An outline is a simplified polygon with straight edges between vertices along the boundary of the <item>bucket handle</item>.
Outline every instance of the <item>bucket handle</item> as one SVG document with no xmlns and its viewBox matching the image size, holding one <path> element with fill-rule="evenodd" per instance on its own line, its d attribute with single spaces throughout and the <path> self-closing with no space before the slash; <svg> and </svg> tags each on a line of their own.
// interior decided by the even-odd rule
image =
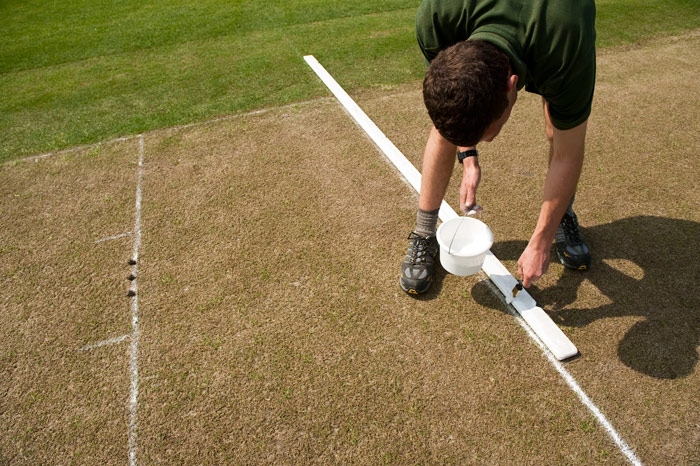
<svg viewBox="0 0 700 466">
<path fill-rule="evenodd" d="M 448 247 L 448 254 L 452 255 L 452 245 L 458 231 L 459 230 L 464 219 L 469 216 L 474 216 L 478 213 L 481 218 L 481 213 L 484 208 L 474 203 L 470 210 L 464 212 L 464 214 L 461 218 L 460 222 L 455 230 Z"/>
</svg>

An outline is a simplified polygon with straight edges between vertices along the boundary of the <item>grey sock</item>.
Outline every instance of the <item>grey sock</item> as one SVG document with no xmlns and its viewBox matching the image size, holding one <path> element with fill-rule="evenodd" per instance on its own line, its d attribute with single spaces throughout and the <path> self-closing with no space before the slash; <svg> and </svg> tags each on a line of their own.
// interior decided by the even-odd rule
<svg viewBox="0 0 700 466">
<path fill-rule="evenodd" d="M 431 236 L 435 236 L 437 228 L 437 225 L 439 209 L 432 211 L 425 211 L 421 209 L 418 209 L 416 220 L 416 227 L 415 232 L 421 236 L 426 237 Z"/>
</svg>

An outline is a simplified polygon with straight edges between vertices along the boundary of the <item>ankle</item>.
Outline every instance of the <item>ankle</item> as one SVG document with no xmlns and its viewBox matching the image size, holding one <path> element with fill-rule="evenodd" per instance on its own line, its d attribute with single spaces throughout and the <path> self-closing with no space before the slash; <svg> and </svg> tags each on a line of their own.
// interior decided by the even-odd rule
<svg viewBox="0 0 700 466">
<path fill-rule="evenodd" d="M 424 237 L 435 236 L 437 228 L 437 223 L 439 216 L 439 209 L 431 211 L 425 211 L 421 209 L 418 209 L 416 220 L 416 225 L 415 232 L 419 235 Z"/>
</svg>

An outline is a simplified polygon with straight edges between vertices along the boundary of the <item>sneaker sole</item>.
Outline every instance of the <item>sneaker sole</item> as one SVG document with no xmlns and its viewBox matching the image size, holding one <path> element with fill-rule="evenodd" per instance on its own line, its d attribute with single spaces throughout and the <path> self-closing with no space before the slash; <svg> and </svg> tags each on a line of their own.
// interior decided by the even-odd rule
<svg viewBox="0 0 700 466">
<path fill-rule="evenodd" d="M 427 285 L 423 290 L 419 290 L 415 288 L 411 287 L 405 287 L 401 280 L 399 280 L 399 283 L 402 290 L 407 293 L 411 295 L 420 295 L 425 293 L 431 288 L 432 284 L 432 280 L 429 281 Z"/>
<path fill-rule="evenodd" d="M 585 270 L 589 269 L 587 264 L 582 264 L 577 266 L 567 263 L 558 252 L 557 254 L 558 258 L 561 264 L 563 265 L 567 268 L 573 270 Z"/>
</svg>

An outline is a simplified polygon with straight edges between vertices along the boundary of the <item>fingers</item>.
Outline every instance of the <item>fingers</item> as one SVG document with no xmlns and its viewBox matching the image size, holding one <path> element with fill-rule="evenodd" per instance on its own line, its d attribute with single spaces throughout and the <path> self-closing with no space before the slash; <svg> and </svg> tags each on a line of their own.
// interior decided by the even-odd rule
<svg viewBox="0 0 700 466">
<path fill-rule="evenodd" d="M 473 184 L 468 184 L 463 182 L 460 188 L 460 210 L 463 212 L 467 212 L 472 209 L 476 207 L 476 190 L 477 186 Z"/>
<path fill-rule="evenodd" d="M 471 193 L 467 195 L 464 208 L 463 209 L 464 213 L 477 207 L 475 193 Z"/>
<path fill-rule="evenodd" d="M 467 207 L 468 207 L 467 202 L 466 204 L 467 195 L 466 191 L 462 185 L 462 188 L 460 188 L 460 210 L 461 212 L 465 212 Z"/>
<path fill-rule="evenodd" d="M 482 210 L 482 207 L 477 205 L 474 197 L 472 200 L 465 200 L 461 198 L 460 201 L 460 209 L 462 213 L 466 214 L 470 212 L 475 213 L 480 210 Z"/>
<path fill-rule="evenodd" d="M 533 281 L 531 276 L 530 275 L 525 273 L 522 265 L 520 261 L 518 263 L 518 275 L 520 276 L 522 285 L 526 289 L 530 287 Z"/>
<path fill-rule="evenodd" d="M 518 273 L 520 277 L 522 284 L 524 288 L 529 288 L 535 281 L 541 277 L 542 273 L 541 269 L 532 266 L 530 259 L 523 252 L 523 254 L 518 262 Z"/>
<path fill-rule="evenodd" d="M 473 205 L 467 208 L 468 210 L 465 209 L 464 214 L 468 216 L 471 216 L 475 215 L 480 212 L 483 211 L 483 207 L 477 204 L 473 204 Z"/>
<path fill-rule="evenodd" d="M 463 213 L 464 212 L 466 207 L 468 207 L 467 200 L 468 195 L 466 186 L 463 182 L 460 186 L 460 209 Z"/>
<path fill-rule="evenodd" d="M 464 213 L 472 209 L 476 204 L 476 194 L 481 178 L 481 170 L 476 157 L 470 157 L 463 162 L 463 172 L 462 181 L 460 185 L 460 208 Z"/>
<path fill-rule="evenodd" d="M 518 273 L 521 279 L 523 287 L 528 288 L 542 276 L 545 274 L 548 269 L 549 263 L 549 256 L 548 252 L 539 252 L 528 247 L 527 247 L 521 256 L 518 261 Z"/>
</svg>

